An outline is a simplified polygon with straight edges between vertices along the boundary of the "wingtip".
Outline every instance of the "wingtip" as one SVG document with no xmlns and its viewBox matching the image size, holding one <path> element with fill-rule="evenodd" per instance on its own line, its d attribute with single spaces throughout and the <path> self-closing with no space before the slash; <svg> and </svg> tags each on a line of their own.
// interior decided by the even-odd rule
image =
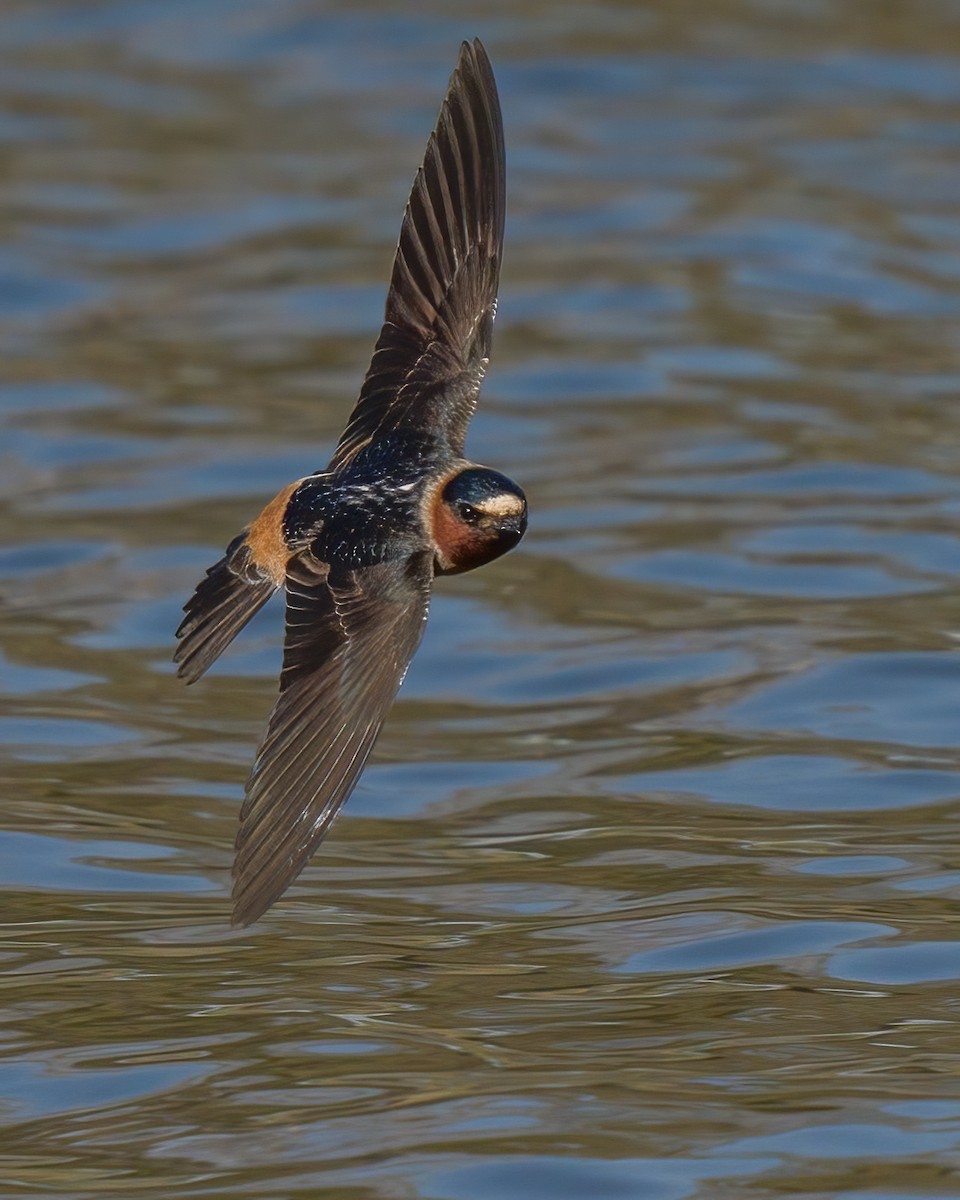
<svg viewBox="0 0 960 1200">
<path fill-rule="evenodd" d="M 235 905 L 232 910 L 229 923 L 231 929 L 238 930 L 247 928 L 254 924 L 261 914 L 250 915 L 238 911 Z"/>
<path fill-rule="evenodd" d="M 249 927 L 259 919 L 269 906 L 257 905 L 251 902 L 251 898 L 248 890 L 237 873 L 235 862 L 234 867 L 230 922 L 231 927 L 237 929 Z"/>
<path fill-rule="evenodd" d="M 458 77 L 462 78 L 467 75 L 473 75 L 478 77 L 496 92 L 496 87 L 491 59 L 483 43 L 479 37 L 461 42 L 457 63 L 451 79 L 451 83 Z"/>
<path fill-rule="evenodd" d="M 257 922 L 283 894 L 289 884 L 289 880 L 282 886 L 252 888 L 248 886 L 249 880 L 245 881 L 241 876 L 235 875 L 232 896 L 230 926 L 236 929 L 246 928 Z"/>
<path fill-rule="evenodd" d="M 210 664 L 199 655 L 202 648 L 192 643 L 188 634 L 181 633 L 187 622 L 182 626 L 178 630 L 176 636 L 181 639 L 176 647 L 171 661 L 176 665 L 176 677 L 188 686 L 197 682 L 203 675 Z"/>
<path fill-rule="evenodd" d="M 468 43 L 463 43 L 472 49 L 476 57 L 480 62 L 490 66 L 490 58 L 483 42 L 479 37 L 475 37 Z"/>
<path fill-rule="evenodd" d="M 467 64 L 477 73 L 488 76 L 492 82 L 493 76 L 493 67 L 488 53 L 480 38 L 462 41 L 456 71 L 461 74 Z"/>
<path fill-rule="evenodd" d="M 171 660 L 176 667 L 176 677 L 188 685 L 193 683 L 201 676 L 192 669 L 191 659 L 187 652 L 187 647 L 183 641 L 177 645 Z M 179 629 L 176 636 L 181 637 Z"/>
</svg>

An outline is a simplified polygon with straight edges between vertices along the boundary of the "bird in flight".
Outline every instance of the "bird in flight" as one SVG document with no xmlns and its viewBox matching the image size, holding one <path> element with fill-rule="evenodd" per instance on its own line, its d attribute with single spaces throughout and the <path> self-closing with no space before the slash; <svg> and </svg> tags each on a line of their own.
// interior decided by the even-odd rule
<svg viewBox="0 0 960 1200">
<path fill-rule="evenodd" d="M 260 917 L 285 891 L 311 858 L 355 785 L 424 632 L 434 575 L 465 572 L 495 559 L 519 543 L 528 522 L 524 492 L 506 476 L 464 458 L 464 441 L 489 358 L 500 270 L 505 210 L 505 164 L 502 122 L 493 71 L 481 42 L 464 43 L 406 207 L 386 302 L 385 320 L 354 410 L 327 468 L 288 484 L 232 542 L 186 603 L 175 656 L 181 678 L 194 683 L 277 589 L 286 593 L 285 639 L 279 694 L 246 786 L 234 862 L 233 924 L 246 926 Z"/>
</svg>

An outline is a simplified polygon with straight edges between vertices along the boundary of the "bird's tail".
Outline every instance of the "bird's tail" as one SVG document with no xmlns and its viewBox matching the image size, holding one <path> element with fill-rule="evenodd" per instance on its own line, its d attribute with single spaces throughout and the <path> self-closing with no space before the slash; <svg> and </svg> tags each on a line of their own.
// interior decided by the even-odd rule
<svg viewBox="0 0 960 1200">
<path fill-rule="evenodd" d="M 230 544 L 223 558 L 208 570 L 184 608 L 185 616 L 176 633 L 179 643 L 173 659 L 179 665 L 177 674 L 189 684 L 199 679 L 239 632 L 261 608 L 276 590 L 276 583 L 257 569 L 251 560 L 246 533 L 242 533 Z"/>
</svg>

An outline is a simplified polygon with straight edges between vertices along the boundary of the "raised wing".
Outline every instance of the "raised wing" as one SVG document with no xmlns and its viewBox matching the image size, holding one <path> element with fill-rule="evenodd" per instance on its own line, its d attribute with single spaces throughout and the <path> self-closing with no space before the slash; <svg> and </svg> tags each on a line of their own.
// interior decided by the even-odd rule
<svg viewBox="0 0 960 1200">
<path fill-rule="evenodd" d="M 330 465 L 336 470 L 372 439 L 402 426 L 423 430 L 447 442 L 454 454 L 462 454 L 467 426 L 474 410 L 490 351 L 500 269 L 505 213 L 505 158 L 501 115 L 493 72 L 482 44 L 477 40 L 464 44 L 406 207 L 386 305 L 385 321 L 356 406 Z"/>
<path fill-rule="evenodd" d="M 285 652 L 279 695 L 248 783 L 237 840 L 234 870 L 234 924 L 245 925 L 257 919 L 292 883 L 319 845 L 360 774 L 423 633 L 430 597 L 433 564 L 429 552 L 364 568 L 348 570 L 329 568 L 308 552 L 294 560 L 288 568 Z"/>
</svg>

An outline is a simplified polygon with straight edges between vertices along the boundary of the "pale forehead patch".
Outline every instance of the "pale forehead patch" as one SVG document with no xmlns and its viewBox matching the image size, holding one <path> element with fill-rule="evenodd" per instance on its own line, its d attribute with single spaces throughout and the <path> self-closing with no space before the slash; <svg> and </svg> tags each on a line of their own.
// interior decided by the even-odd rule
<svg viewBox="0 0 960 1200">
<path fill-rule="evenodd" d="M 483 513 L 498 517 L 511 515 L 522 510 L 523 504 L 519 497 L 513 494 L 506 492 L 486 497 L 474 505 Z"/>
</svg>

